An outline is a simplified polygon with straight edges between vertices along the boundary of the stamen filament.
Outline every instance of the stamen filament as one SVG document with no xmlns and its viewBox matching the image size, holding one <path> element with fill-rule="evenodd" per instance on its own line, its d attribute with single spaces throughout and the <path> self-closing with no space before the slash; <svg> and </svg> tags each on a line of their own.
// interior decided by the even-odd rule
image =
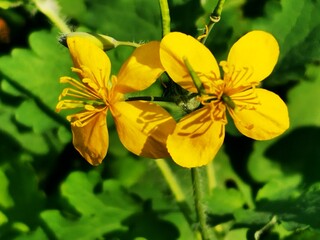
<svg viewBox="0 0 320 240">
<path fill-rule="evenodd" d="M 61 101 L 59 101 L 56 107 L 57 111 L 59 111 L 65 109 L 71 109 L 80 108 L 84 107 L 85 103 L 82 101 L 63 100 Z"/>
<path fill-rule="evenodd" d="M 100 96 L 97 95 L 96 91 L 92 90 L 92 88 L 85 86 L 83 83 L 76 80 L 72 78 L 68 77 L 61 77 L 60 79 L 60 83 L 68 83 L 78 89 L 82 92 L 86 93 L 92 97 L 93 98 L 100 99 Z"/>
<path fill-rule="evenodd" d="M 59 97 L 59 100 L 63 97 L 67 96 L 72 97 L 78 98 L 91 99 L 96 99 L 98 98 L 90 93 L 85 92 L 81 92 L 81 91 L 71 88 L 65 88 Z"/>
<path fill-rule="evenodd" d="M 69 115 L 67 116 L 67 120 L 71 122 L 71 124 L 72 124 L 78 127 L 83 127 L 89 123 L 92 117 L 93 117 L 98 113 L 104 110 L 105 109 L 97 109 L 90 111 L 86 111 L 74 114 Z"/>
</svg>

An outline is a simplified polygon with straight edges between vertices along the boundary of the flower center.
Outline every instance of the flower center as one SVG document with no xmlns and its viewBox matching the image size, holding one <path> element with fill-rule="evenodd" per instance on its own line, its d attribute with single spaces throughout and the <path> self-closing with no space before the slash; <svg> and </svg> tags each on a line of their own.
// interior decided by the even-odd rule
<svg viewBox="0 0 320 240">
<path fill-rule="evenodd" d="M 223 93 L 221 97 L 222 102 L 224 102 L 229 108 L 234 109 L 235 109 L 236 106 L 234 102 L 231 98 L 231 97 L 224 93 Z"/>
</svg>

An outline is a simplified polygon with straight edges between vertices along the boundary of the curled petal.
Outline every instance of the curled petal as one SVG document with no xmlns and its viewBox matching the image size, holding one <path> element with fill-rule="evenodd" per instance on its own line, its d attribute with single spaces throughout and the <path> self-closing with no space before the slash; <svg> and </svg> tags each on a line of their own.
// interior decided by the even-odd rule
<svg viewBox="0 0 320 240">
<path fill-rule="evenodd" d="M 192 92 L 197 92 L 196 88 L 185 64 L 185 58 L 189 62 L 191 67 L 198 75 L 202 83 L 206 85 L 205 83 L 220 78 L 220 74 L 218 65 L 215 58 L 207 48 L 197 40 L 194 38 L 185 34 L 177 32 L 173 32 L 166 35 L 162 40 L 160 46 L 160 56 L 161 62 L 167 72 L 172 79 L 182 87 Z"/>
<path fill-rule="evenodd" d="M 279 46 L 275 38 L 270 34 L 266 32 L 262 31 L 251 31 L 239 39 L 232 47 L 229 53 L 227 62 L 232 72 L 234 67 L 236 72 L 240 70 L 249 72 L 233 87 L 236 88 L 239 86 L 248 85 L 251 83 L 257 83 L 263 80 L 270 75 L 278 59 L 279 53 Z"/>
<path fill-rule="evenodd" d="M 81 79 L 86 78 L 90 79 L 91 83 L 98 87 L 106 87 L 110 77 L 111 65 L 110 60 L 104 51 L 97 46 L 89 40 L 81 37 L 68 37 L 67 40 L 68 47 L 75 67 L 82 70 L 77 72 Z"/>
<path fill-rule="evenodd" d="M 84 126 L 80 127 L 74 126 L 76 125 L 71 125 L 73 137 L 73 145 L 78 151 L 89 163 L 93 165 L 97 165 L 101 164 L 107 153 L 109 143 L 109 139 L 106 120 L 106 111 L 99 112 Z"/>
<path fill-rule="evenodd" d="M 213 121 L 210 117 L 210 107 L 204 107 L 196 111 L 183 117 L 177 124 L 175 129 L 172 135 L 169 135 L 167 143 L 168 150 L 173 160 L 180 166 L 189 168 L 202 166 L 207 164 L 214 159 L 223 142 L 225 134 L 225 123 L 222 121 Z"/>
<path fill-rule="evenodd" d="M 126 62 L 122 66 L 119 72 L 117 77 L 118 79 L 116 87 L 116 91 L 123 93 L 127 93 L 135 91 L 139 91 L 143 90 L 147 88 L 154 83 L 159 76 L 164 72 L 164 70 L 160 62 L 159 53 L 159 47 L 160 43 L 156 41 L 152 41 L 137 48 L 135 50 Z"/>
<path fill-rule="evenodd" d="M 166 147 L 166 143 L 168 135 L 173 132 L 176 123 L 169 113 L 159 106 L 153 103 L 140 101 L 131 101 L 129 102 L 117 102 L 111 109 L 119 136 L 122 143 L 127 149 L 137 155 L 144 156 L 142 157 L 159 158 L 168 157 L 169 155 Z"/>
<path fill-rule="evenodd" d="M 289 126 L 289 121 L 288 110 L 286 105 L 280 97 L 276 94 L 267 90 L 261 89 L 255 89 L 259 104 L 254 105 L 253 108 L 236 108 L 235 110 L 229 109 L 230 114 L 234 120 L 236 126 L 241 133 L 248 137 L 258 140 L 267 140 L 276 137 L 284 132 Z M 234 101 L 236 105 L 239 105 L 246 100 L 238 98 L 238 99 Z"/>
</svg>

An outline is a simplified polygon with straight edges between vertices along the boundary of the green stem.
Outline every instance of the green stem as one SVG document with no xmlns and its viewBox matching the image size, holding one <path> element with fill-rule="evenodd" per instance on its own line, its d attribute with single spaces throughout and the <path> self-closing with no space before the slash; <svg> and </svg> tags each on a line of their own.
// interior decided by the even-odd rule
<svg viewBox="0 0 320 240">
<path fill-rule="evenodd" d="M 160 7 L 161 11 L 162 21 L 162 35 L 164 36 L 169 33 L 170 33 L 170 14 L 169 10 L 168 1 L 166 0 L 159 0 Z"/>
<path fill-rule="evenodd" d="M 214 161 L 211 161 L 210 163 L 206 165 L 207 174 L 208 178 L 208 189 L 209 193 L 216 187 L 216 183 L 215 172 L 213 164 Z"/>
<path fill-rule="evenodd" d="M 201 176 L 200 169 L 198 168 L 191 168 L 191 173 L 194 190 L 194 196 L 195 208 L 197 216 L 200 226 L 200 230 L 202 238 L 202 240 L 209 240 L 216 239 L 216 238 L 210 230 L 207 224 L 207 219 L 206 210 L 203 201 L 204 201 L 203 196 L 204 192 L 203 191 Z"/>
<path fill-rule="evenodd" d="M 169 187 L 175 198 L 175 199 L 183 214 L 190 226 L 192 226 L 192 220 L 190 216 L 190 209 L 186 201 L 186 198 L 181 187 L 176 178 L 174 174 L 171 170 L 165 159 L 156 159 L 155 162 L 161 172 Z"/>
<path fill-rule="evenodd" d="M 118 44 L 124 46 L 128 46 L 135 47 L 136 48 L 141 46 L 142 45 L 134 42 L 126 41 L 117 41 Z"/>
<path fill-rule="evenodd" d="M 277 224 L 278 220 L 277 216 L 275 216 L 277 215 L 273 216 L 271 220 L 264 226 L 259 230 L 255 232 L 254 236 L 255 240 L 259 240 L 261 236 L 264 233 L 269 230 L 275 225 Z"/>
<path fill-rule="evenodd" d="M 33 0 L 33 1 L 39 10 L 50 19 L 50 21 L 54 23 L 59 29 L 62 33 L 67 33 L 71 32 L 70 28 L 67 25 L 61 16 L 59 10 L 60 12 L 60 8 L 58 4 L 55 0 Z"/>
<path fill-rule="evenodd" d="M 210 17 L 210 22 L 208 24 L 204 33 L 204 37 L 201 39 L 201 43 L 205 44 L 206 41 L 213 27 L 216 23 L 220 21 L 222 11 L 225 0 L 219 0 L 215 8 L 211 14 Z"/>
<path fill-rule="evenodd" d="M 163 175 L 171 190 L 174 195 L 177 202 L 181 202 L 185 201 L 185 196 L 173 173 L 168 165 L 165 160 L 166 159 L 157 159 L 155 162 Z"/>
</svg>

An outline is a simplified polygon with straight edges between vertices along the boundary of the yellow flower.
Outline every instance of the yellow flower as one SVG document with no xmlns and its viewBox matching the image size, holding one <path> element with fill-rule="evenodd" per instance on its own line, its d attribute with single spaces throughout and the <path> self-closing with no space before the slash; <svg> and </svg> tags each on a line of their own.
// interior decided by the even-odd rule
<svg viewBox="0 0 320 240">
<path fill-rule="evenodd" d="M 74 65 L 73 71 L 78 74 L 80 81 L 69 77 L 61 77 L 60 82 L 70 84 L 73 86 L 63 90 L 56 108 L 59 111 L 65 109 L 74 109 L 79 111 L 66 117 L 71 122 L 71 126 L 73 135 L 73 143 L 75 147 L 85 159 L 92 165 L 96 165 L 100 164 L 106 155 L 109 143 L 109 139 L 106 118 L 107 112 L 110 110 L 115 122 L 119 137 L 124 146 L 130 151 L 138 155 L 154 158 L 169 156 L 166 147 L 166 142 L 168 134 L 172 132 L 175 126 L 175 122 L 168 112 L 159 106 L 153 103 L 142 101 L 124 101 L 124 94 L 144 89 L 150 86 L 160 75 L 164 71 L 159 58 L 159 54 L 154 54 L 154 49 L 159 49 L 159 42 L 151 42 L 136 49 L 126 62 L 122 66 L 117 77 L 113 75 L 110 79 L 111 64 L 107 55 L 97 46 L 89 40 L 80 37 L 69 37 L 67 42 Z"/>
<path fill-rule="evenodd" d="M 270 75 L 278 59 L 279 49 L 277 42 L 271 34 L 261 31 L 252 31 L 241 38 L 233 45 L 226 60 L 219 63 L 224 72 L 222 80 L 220 76 L 219 67 L 215 58 L 205 46 L 192 37 L 182 33 L 174 32 L 165 36 L 160 45 L 160 58 L 163 66 L 171 78 L 179 85 L 191 92 L 197 93 L 199 88 L 195 84 L 196 80 L 191 78 L 190 71 L 195 72 L 202 85 L 203 90 L 199 94 L 198 99 L 203 107 L 185 116 L 178 122 L 174 131 L 168 138 L 167 147 L 170 154 L 176 163 L 184 167 L 196 167 L 208 164 L 215 156 L 222 144 L 225 136 L 226 112 L 228 111 L 239 131 L 246 136 L 258 140 L 265 140 L 273 138 L 284 132 L 289 126 L 288 112 L 285 103 L 274 93 L 257 87 L 261 81 Z"/>
</svg>

